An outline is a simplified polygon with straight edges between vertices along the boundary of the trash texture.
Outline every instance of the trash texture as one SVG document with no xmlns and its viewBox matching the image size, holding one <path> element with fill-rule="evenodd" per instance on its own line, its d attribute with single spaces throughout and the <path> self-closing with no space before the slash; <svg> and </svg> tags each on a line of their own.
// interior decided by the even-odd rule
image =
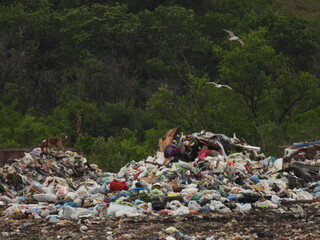
<svg viewBox="0 0 320 240">
<path fill-rule="evenodd" d="M 43 154 L 38 148 L 26 153 L 23 157 L 8 161 L 0 170 L 0 204 L 2 218 L 11 219 L 41 220 L 50 223 L 63 225 L 68 221 L 80 221 L 81 223 L 77 228 L 80 234 L 88 234 L 92 231 L 89 223 L 113 218 L 117 219 L 119 230 L 125 224 L 122 219 L 129 218 L 169 219 L 190 218 L 198 217 L 199 222 L 205 216 L 214 220 L 215 216 L 229 216 L 231 225 L 238 220 L 231 219 L 236 216 L 257 215 L 259 211 L 290 215 L 294 218 L 304 218 L 308 215 L 316 225 L 320 214 L 307 215 L 312 211 L 319 212 L 320 196 L 320 147 L 318 141 L 286 146 L 283 157 L 265 156 L 259 147 L 242 142 L 235 136 L 231 137 L 206 131 L 197 132 L 187 135 L 180 133 L 178 127 L 168 131 L 166 135 L 159 140 L 159 148 L 154 154 L 139 162 L 131 161 L 121 168 L 118 173 L 104 172 L 95 164 L 89 164 L 85 156 L 71 151 L 55 151 Z M 164 231 L 158 230 L 153 239 L 233 239 L 237 238 L 252 239 L 259 237 L 268 238 L 276 238 L 282 234 L 261 229 L 250 229 L 248 224 L 248 230 L 244 229 L 231 236 L 223 231 L 191 232 L 184 233 L 185 229 L 166 226 Z M 114 229 L 106 229 L 110 238 L 114 238 Z M 136 239 L 135 231 L 122 232 Z M 2 236 L 8 235 L 4 230 Z M 175 222 L 179 220 L 167 220 Z"/>
</svg>

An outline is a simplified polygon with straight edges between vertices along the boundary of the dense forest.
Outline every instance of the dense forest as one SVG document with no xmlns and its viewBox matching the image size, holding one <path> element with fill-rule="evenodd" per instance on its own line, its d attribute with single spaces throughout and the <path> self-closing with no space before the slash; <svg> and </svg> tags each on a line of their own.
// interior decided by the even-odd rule
<svg viewBox="0 0 320 240">
<path fill-rule="evenodd" d="M 230 136 L 234 133 L 251 144 L 260 146 L 266 154 L 275 155 L 282 153 L 277 146 L 290 144 L 294 142 L 319 139 L 320 133 L 320 111 L 319 26 L 314 26 L 315 17 L 306 17 L 291 10 L 285 1 L 266 0 L 138 0 L 3 0 L 0 5 L 0 148 L 34 147 L 45 138 L 52 136 L 68 136 L 67 146 L 82 149 L 90 160 L 110 169 L 115 169 L 131 160 L 141 160 L 156 150 L 158 138 L 164 135 L 169 128 L 178 127 L 185 133 L 206 130 Z M 236 41 L 228 41 L 229 35 L 224 29 L 231 30 L 244 41 L 243 45 Z M 217 88 L 204 82 L 214 82 L 228 85 L 232 88 Z"/>
</svg>

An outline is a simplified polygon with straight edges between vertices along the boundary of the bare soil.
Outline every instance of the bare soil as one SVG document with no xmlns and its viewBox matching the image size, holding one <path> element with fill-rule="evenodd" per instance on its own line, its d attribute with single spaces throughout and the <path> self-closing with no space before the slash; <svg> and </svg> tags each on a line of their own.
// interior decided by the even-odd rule
<svg viewBox="0 0 320 240">
<path fill-rule="evenodd" d="M 123 217 L 119 218 L 111 217 L 104 217 L 92 219 L 68 220 L 61 220 L 57 223 L 51 223 L 46 219 L 31 220 L 25 219 L 16 220 L 12 219 L 0 219 L 0 239 L 90 239 L 134 239 L 149 240 L 166 239 L 169 235 L 175 239 L 198 239 L 200 240 L 215 236 L 211 239 L 276 239 L 281 240 L 302 239 L 300 240 L 320 239 L 320 212 L 319 203 L 302 206 L 304 210 L 303 215 L 290 212 L 280 213 L 278 209 L 254 209 L 245 214 L 240 212 L 225 214 L 220 214 L 211 212 L 204 214 L 187 215 L 175 217 L 164 214 L 157 216 L 151 215 L 131 218 Z M 165 230 L 170 227 L 175 227 L 180 233 L 167 233 Z M 196 238 L 189 238 L 192 236 Z"/>
</svg>

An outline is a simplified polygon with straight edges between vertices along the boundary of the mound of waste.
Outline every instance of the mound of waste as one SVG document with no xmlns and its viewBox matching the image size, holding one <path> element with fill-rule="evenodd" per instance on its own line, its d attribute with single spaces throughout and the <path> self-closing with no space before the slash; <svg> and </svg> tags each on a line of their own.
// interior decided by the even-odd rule
<svg viewBox="0 0 320 240">
<path fill-rule="evenodd" d="M 222 134 L 216 134 L 206 131 L 185 135 L 176 128 L 169 130 L 165 136 L 159 140 L 159 149 L 154 154 L 141 161 L 132 161 L 122 167 L 118 173 L 104 172 L 95 164 L 90 164 L 84 156 L 72 151 L 58 152 L 54 151 L 49 154 L 44 154 L 37 148 L 30 152 L 25 154 L 23 158 L 12 159 L 0 169 L 0 207 L 3 218 L 22 219 L 20 218 L 35 219 L 43 218 L 51 222 L 58 222 L 64 219 L 71 219 L 119 216 L 133 217 L 145 215 L 160 216 L 164 214 L 175 216 L 190 214 L 244 212 L 248 212 L 253 208 L 267 208 L 277 209 L 281 212 L 291 211 L 297 214 L 303 214 L 303 210 L 297 203 L 320 203 L 320 142 L 301 143 L 285 147 L 285 154 L 283 158 L 267 157 L 261 152 L 259 147 L 249 145 L 233 136 L 232 138 Z M 290 204 L 290 209 L 285 207 Z"/>
</svg>

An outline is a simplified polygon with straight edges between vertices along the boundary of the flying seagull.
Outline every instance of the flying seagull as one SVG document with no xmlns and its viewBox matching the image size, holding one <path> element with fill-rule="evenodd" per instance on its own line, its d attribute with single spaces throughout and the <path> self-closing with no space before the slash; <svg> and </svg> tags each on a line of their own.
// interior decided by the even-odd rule
<svg viewBox="0 0 320 240">
<path fill-rule="evenodd" d="M 232 87 L 231 87 L 228 85 L 222 85 L 215 82 L 205 82 L 205 84 L 211 84 L 218 88 L 224 88 L 222 87 L 227 88 L 229 88 L 227 89 L 233 90 Z"/>
<path fill-rule="evenodd" d="M 230 37 L 229 38 L 230 41 L 237 41 L 241 43 L 243 46 L 244 44 L 244 43 L 242 39 L 241 39 L 237 36 L 235 36 L 233 32 L 228 30 L 223 29 L 223 31 L 227 32 L 228 33 Z"/>
</svg>

